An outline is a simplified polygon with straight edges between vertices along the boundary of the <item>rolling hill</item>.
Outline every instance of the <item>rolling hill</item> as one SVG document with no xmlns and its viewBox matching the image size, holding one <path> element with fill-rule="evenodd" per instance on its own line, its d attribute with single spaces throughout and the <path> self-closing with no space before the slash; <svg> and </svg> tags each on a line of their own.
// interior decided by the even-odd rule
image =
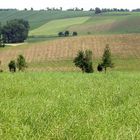
<svg viewBox="0 0 140 140">
<path fill-rule="evenodd" d="M 8 63 L 11 59 L 15 59 L 19 54 L 23 54 L 26 58 L 29 65 L 29 66 L 28 70 L 59 71 L 76 71 L 79 69 L 76 69 L 72 62 L 73 58 L 75 57 L 79 50 L 82 50 L 89 49 L 93 51 L 94 62 L 95 66 L 98 62 L 100 62 L 101 57 L 106 44 L 109 44 L 112 52 L 113 58 L 115 65 L 116 65 L 115 70 L 134 70 L 139 71 L 140 69 L 140 45 L 139 47 L 140 41 L 140 35 L 138 34 L 129 34 L 131 35 L 126 34 L 126 35 L 95 35 L 75 37 L 64 38 L 51 41 L 42 42 L 36 43 L 24 44 L 20 46 L 7 47 L 2 49 L 1 47 L 0 52 L 0 59 L 2 63 L 3 68 L 7 69 L 7 65 Z"/>
<path fill-rule="evenodd" d="M 74 25 L 78 25 L 83 23 L 87 21 L 89 18 L 90 17 L 79 17 L 75 18 L 70 18 L 66 19 L 68 18 L 65 19 L 53 20 L 43 25 L 42 26 L 31 31 L 30 32 L 29 36 L 35 36 L 46 35 L 50 36 L 48 35 L 56 35 L 61 31 L 63 32 L 64 31 L 69 27 Z"/>
<path fill-rule="evenodd" d="M 140 14 L 132 13 L 128 14 L 108 14 L 96 15 L 88 16 L 86 20 L 86 16 L 84 21 L 81 21 L 85 18 L 78 17 L 74 19 L 72 18 L 63 19 L 56 20 L 52 20 L 43 25 L 42 26 L 30 31 L 30 35 L 37 35 L 35 36 L 42 35 L 56 35 L 59 31 L 68 30 L 71 32 L 76 31 L 77 31 L 79 35 L 98 34 L 123 34 L 136 33 L 140 33 Z M 77 22 L 78 20 L 78 24 Z"/>
<path fill-rule="evenodd" d="M 42 34 L 51 35 L 50 33 L 54 34 L 54 33 L 59 31 L 59 28 L 62 29 L 61 26 L 63 26 L 65 30 L 66 29 L 71 31 L 75 31 L 76 30 L 79 34 L 83 35 L 88 34 L 117 34 L 136 33 L 140 33 L 140 13 L 130 12 L 121 12 L 103 13 L 99 15 L 95 15 L 94 12 L 88 11 L 0 11 L 0 21 L 3 25 L 4 24 L 9 20 L 17 18 L 22 18 L 29 21 L 30 25 L 30 34 L 40 35 Z M 89 19 L 84 22 L 80 22 L 80 18 L 82 17 L 89 17 Z M 74 22 L 73 18 L 77 17 L 77 21 L 76 22 L 76 18 Z M 77 26 L 77 23 L 78 19 L 79 21 Z M 69 22 L 71 23 L 66 23 Z M 53 27 L 54 24 L 54 29 Z"/>
<path fill-rule="evenodd" d="M 94 15 L 94 12 L 86 11 L 88 12 L 84 11 L 0 11 L 0 23 L 1 21 L 3 25 L 4 23 L 5 25 L 6 21 L 14 19 L 21 18 L 29 21 L 30 27 L 31 30 L 35 29 L 43 25 L 52 20 L 61 19 L 69 18 L 80 17 L 90 16 Z"/>
<path fill-rule="evenodd" d="M 7 69 L 7 65 L 10 60 L 16 58 L 18 54 L 23 54 L 26 58 L 29 65 L 29 70 L 54 71 L 77 71 L 72 62 L 73 59 L 76 55 L 79 50 L 91 49 L 93 51 L 93 55 L 95 62 L 95 66 L 100 61 L 105 45 L 109 43 L 113 56 L 113 58 L 117 66 L 114 70 L 140 70 L 139 64 L 140 60 L 140 46 L 139 48 L 140 40 L 140 13 L 132 13 L 128 12 L 120 13 L 122 12 L 104 13 L 96 16 L 93 12 L 73 11 L 11 11 L 13 12 L 5 11 L 0 11 L 0 20 L 3 24 L 8 20 L 13 19 L 17 17 L 22 18 L 29 20 L 31 26 L 29 35 L 35 38 L 29 38 L 26 43 L 19 46 L 8 47 L 4 48 L 0 48 L 0 59 L 2 62 L 2 68 Z M 65 30 L 74 31 L 78 31 L 78 37 L 57 38 L 56 36 L 59 31 L 63 31 Z M 38 36 L 47 36 L 42 39 Z M 48 37 L 53 35 L 55 37 Z"/>
</svg>

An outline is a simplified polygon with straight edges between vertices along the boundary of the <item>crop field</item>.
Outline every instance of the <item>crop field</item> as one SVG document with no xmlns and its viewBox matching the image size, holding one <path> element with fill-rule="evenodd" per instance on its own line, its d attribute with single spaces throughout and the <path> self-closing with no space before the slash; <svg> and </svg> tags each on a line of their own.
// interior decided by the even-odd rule
<svg viewBox="0 0 140 140">
<path fill-rule="evenodd" d="M 115 16 L 108 15 L 108 16 L 103 14 L 99 16 L 85 17 L 85 20 L 84 17 L 82 17 L 72 18 L 60 20 L 52 20 L 49 22 L 45 24 L 40 27 L 35 29 L 30 32 L 30 35 L 37 35 L 35 36 L 42 35 L 58 35 L 56 34 L 60 31 L 67 30 L 72 31 L 70 32 L 77 31 L 79 35 L 94 34 L 121 34 L 136 33 L 140 33 L 140 14 L 138 14 L 132 13 L 134 14 L 122 15 L 113 15 Z"/>
<path fill-rule="evenodd" d="M 10 60 L 15 59 L 19 54 L 23 54 L 29 64 L 29 66 L 28 70 L 32 70 L 37 71 L 35 70 L 44 71 L 78 71 L 75 67 L 72 62 L 73 58 L 75 57 L 79 50 L 82 50 L 89 49 L 93 51 L 93 62 L 97 65 L 101 58 L 106 44 L 109 44 L 112 52 L 112 55 L 114 62 L 116 65 L 115 69 L 118 70 L 126 70 L 127 67 L 130 67 L 130 70 L 140 70 L 140 35 L 138 34 L 129 34 L 131 35 L 125 34 L 127 35 L 95 35 L 76 37 L 72 37 L 66 38 L 50 41 L 39 43 L 34 43 L 26 44 L 18 46 L 15 46 L 3 48 L 0 49 L 0 59 L 2 62 L 2 66 L 6 71 L 7 69 L 7 64 L 8 64 Z M 125 66 L 122 65 L 125 64 Z M 132 62 L 134 61 L 135 63 Z"/>
<path fill-rule="evenodd" d="M 119 140 L 125 139 L 130 140 L 130 139 L 139 140 L 140 138 L 140 90 L 140 74 L 136 72 L 132 73 L 133 72 L 112 72 L 105 74 L 100 74 L 96 73 L 92 74 L 68 73 L 41 73 L 34 72 L 30 73 L 21 73 L 11 74 L 6 73 L 0 74 L 0 113 L 0 136 L 2 140 L 17 139 L 32 139 L 36 140 L 41 139 L 56 139 L 60 140 L 65 139 L 82 139 L 87 140 L 91 139 L 96 140 L 102 139 Z"/>
<path fill-rule="evenodd" d="M 55 29 L 52 28 L 52 26 L 50 30 L 50 23 L 57 24 L 57 26 L 60 26 L 56 23 L 61 23 L 61 26 L 65 27 L 67 30 L 74 31 L 76 30 L 79 34 L 106 34 L 117 34 L 136 33 L 140 33 L 140 14 L 135 12 L 131 13 L 129 12 L 125 12 L 121 13 L 121 12 L 104 13 L 98 16 L 93 13 L 95 12 L 87 11 L 0 11 L 0 23 L 1 21 L 4 25 L 8 19 L 9 20 L 17 18 L 22 18 L 28 20 L 30 25 L 30 31 L 38 30 L 39 36 L 41 33 L 43 29 L 43 35 L 46 33 L 45 35 L 50 35 L 49 33 L 54 31 Z M 69 21 L 71 19 L 76 18 L 77 16 L 77 20 L 81 17 L 89 17 L 89 20 L 78 25 L 66 23 L 65 19 Z M 47 29 L 44 32 L 43 28 Z M 68 28 L 66 25 L 64 24 L 68 24 Z M 64 18 L 64 22 L 60 22 L 63 21 Z"/>
<path fill-rule="evenodd" d="M 140 33 L 140 14 L 136 14 L 134 13 L 132 14 L 124 15 L 126 14 L 118 15 L 107 15 L 95 16 L 91 17 L 88 21 L 83 23 L 84 24 L 72 26 L 67 29 L 71 31 L 75 30 L 81 34 L 119 34 L 136 33 Z"/>
<path fill-rule="evenodd" d="M 48 36 L 52 35 L 56 35 L 60 32 L 62 32 L 66 30 L 69 26 L 82 24 L 82 23 L 86 22 L 89 18 L 90 17 L 79 17 L 75 18 L 71 18 L 58 20 L 53 20 L 43 25 L 42 26 L 31 31 L 30 30 L 30 34 L 28 35 L 33 36 L 48 35 Z"/>
</svg>

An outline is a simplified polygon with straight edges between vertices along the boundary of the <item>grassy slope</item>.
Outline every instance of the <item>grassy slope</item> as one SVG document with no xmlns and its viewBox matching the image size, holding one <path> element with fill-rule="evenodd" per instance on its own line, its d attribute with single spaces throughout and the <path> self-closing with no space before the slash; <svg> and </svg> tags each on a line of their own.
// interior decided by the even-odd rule
<svg viewBox="0 0 140 140">
<path fill-rule="evenodd" d="M 31 31 L 29 35 L 38 35 L 36 36 L 41 35 L 49 35 L 47 36 L 52 35 L 56 35 L 59 33 L 57 32 L 63 31 L 70 26 L 74 25 L 78 25 L 83 23 L 87 21 L 89 18 L 90 17 L 80 17 L 76 18 L 71 18 L 58 20 L 54 20 L 47 23 L 38 28 L 35 29 Z"/>
<path fill-rule="evenodd" d="M 94 12 L 90 12 L 76 11 L 0 11 L 0 22 L 4 23 L 3 24 L 8 20 L 9 20 L 17 18 L 22 18 L 28 20 L 30 24 L 31 30 L 39 27 L 43 25 L 52 20 L 61 19 L 69 18 L 80 17 L 91 16 L 95 13 Z"/>
<path fill-rule="evenodd" d="M 116 13 L 118 12 L 110 13 L 104 13 L 101 15 L 96 16 L 94 13 L 95 12 L 71 11 L 0 11 L 0 22 L 4 23 L 8 20 L 14 19 L 18 17 L 19 18 L 23 18 L 30 21 L 29 22 L 31 27 L 31 30 L 38 28 L 43 25 L 44 25 L 45 29 L 50 30 L 46 28 L 45 24 L 49 22 L 50 21 L 55 20 L 57 24 L 57 19 L 62 19 L 69 18 L 80 17 L 91 16 L 91 19 L 85 23 L 79 26 L 74 25 L 66 29 L 72 30 L 70 31 L 76 30 L 80 33 L 78 34 L 88 34 L 86 33 L 95 34 L 99 34 L 118 33 L 140 33 L 140 13 L 120 13 L 122 12 Z"/>
<path fill-rule="evenodd" d="M 134 33 L 140 33 L 140 13 L 134 13 L 124 14 L 126 13 L 118 14 L 113 14 L 107 13 L 109 14 L 104 14 L 96 16 L 94 16 L 91 18 L 86 22 L 78 26 L 76 25 L 69 28 L 68 28 L 70 31 L 75 30 L 81 34 L 114 34 Z"/>
<path fill-rule="evenodd" d="M 96 140 L 103 139 L 117 140 L 126 139 L 140 139 L 140 135 L 139 131 L 140 125 L 140 88 L 140 73 L 128 73 L 112 72 L 114 73 L 102 74 L 79 74 L 69 73 L 65 74 L 59 73 L 28 73 L 6 74 L 0 74 L 1 81 L 0 86 L 0 133 L 2 140 L 13 139 L 61 139 L 82 139 L 87 140 L 92 139 Z"/>
<path fill-rule="evenodd" d="M 140 14 L 132 13 L 118 13 L 120 14 L 113 13 L 115 14 L 110 13 L 106 14 L 107 13 L 100 15 L 96 16 L 94 15 L 84 22 L 79 22 L 79 24 L 74 23 L 73 19 L 54 20 L 53 20 L 30 32 L 30 35 L 52 35 L 57 35 L 58 32 L 62 30 L 70 30 L 71 32 L 76 31 L 77 31 L 79 35 L 92 34 L 116 34 L 135 33 L 140 33 Z M 77 22 L 78 20 L 80 18 L 77 18 Z"/>
</svg>

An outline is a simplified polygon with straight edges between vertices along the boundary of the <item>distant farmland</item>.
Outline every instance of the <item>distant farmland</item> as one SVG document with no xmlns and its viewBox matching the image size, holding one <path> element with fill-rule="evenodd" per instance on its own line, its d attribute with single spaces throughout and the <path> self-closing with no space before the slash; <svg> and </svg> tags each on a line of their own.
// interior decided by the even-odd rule
<svg viewBox="0 0 140 140">
<path fill-rule="evenodd" d="M 77 70 L 72 62 L 78 51 L 81 50 L 89 49 L 93 51 L 93 59 L 95 67 L 100 61 L 105 45 L 109 44 L 111 49 L 114 61 L 116 65 L 115 70 L 140 70 L 140 13 L 126 12 L 121 12 L 103 13 L 99 15 L 95 15 L 94 12 L 86 11 L 0 11 L 0 21 L 4 24 L 8 20 L 14 19 L 18 17 L 24 19 L 29 20 L 30 26 L 29 37 L 25 44 L 18 46 L 12 45 L 12 47 L 0 48 L 0 59 L 2 62 L 2 68 L 7 69 L 7 65 L 10 60 L 16 58 L 18 54 L 23 54 L 26 58 L 29 65 L 28 70 L 55 71 L 73 71 Z M 73 37 L 61 38 L 57 37 L 58 31 L 64 31 L 67 30 L 71 33 L 74 31 L 78 32 L 78 37 Z"/>
<path fill-rule="evenodd" d="M 29 21 L 30 25 L 30 31 L 34 31 L 38 30 L 38 35 L 41 35 L 42 29 L 43 31 L 43 36 L 45 32 L 47 36 L 51 34 L 50 33 L 59 31 L 58 29 L 56 30 L 52 28 L 50 30 L 50 25 L 52 22 L 55 26 L 57 24 L 58 27 L 61 26 L 59 25 L 59 20 L 63 20 L 61 21 L 60 25 L 66 28 L 63 28 L 71 31 L 75 31 L 76 30 L 79 34 L 83 35 L 88 34 L 117 34 L 136 33 L 140 33 L 140 13 L 130 12 L 119 12 L 103 13 L 100 15 L 95 15 L 93 11 L 0 11 L 0 23 L 1 21 L 3 25 L 4 24 L 9 20 L 17 18 L 22 18 Z M 76 18 L 77 16 L 77 19 L 83 17 L 89 17 L 89 19 L 88 20 L 84 22 L 80 22 L 80 19 L 78 24 L 77 26 L 77 21 L 76 22 L 70 21 L 72 18 Z M 66 19 L 70 22 L 72 22 L 73 23 L 68 26 L 67 26 L 65 21 Z M 41 28 L 40 32 L 39 33 L 39 29 Z"/>
<path fill-rule="evenodd" d="M 48 35 L 56 35 L 60 32 L 62 32 L 66 30 L 67 30 L 68 27 L 75 25 L 77 25 L 77 26 L 87 21 L 90 17 L 78 17 L 76 18 L 70 18 L 66 19 L 68 18 L 65 19 L 53 20 L 43 25 L 42 26 L 31 31 L 29 35 L 32 36 L 46 35 L 50 36 Z M 75 29 L 74 31 L 76 31 Z"/>
<path fill-rule="evenodd" d="M 128 66 L 131 60 L 131 59 L 137 62 L 135 64 L 131 63 L 131 69 L 136 68 L 138 71 L 140 67 L 138 65 L 140 58 L 140 35 L 134 34 L 130 34 L 132 35 L 103 35 L 91 36 L 73 37 L 56 40 L 52 41 L 33 44 L 27 44 L 19 46 L 5 48 L 0 50 L 0 59 L 3 63 L 3 67 L 5 67 L 10 60 L 16 58 L 17 55 L 22 54 L 26 57 L 27 61 L 32 65 L 30 66 L 36 67 L 39 69 L 44 69 L 48 70 L 49 69 L 53 70 L 60 69 L 67 71 L 67 68 L 71 70 L 75 67 L 71 64 L 73 59 L 76 55 L 79 50 L 82 50 L 89 49 L 93 51 L 93 56 L 96 61 L 100 60 L 101 57 L 106 44 L 109 44 L 112 52 L 113 58 L 119 60 L 119 65 L 123 65 L 121 64 L 126 61 L 126 67 Z M 69 63 L 64 62 L 69 60 Z M 120 66 L 120 69 L 122 69 L 122 66 Z M 53 68 L 55 67 L 56 69 Z"/>
<path fill-rule="evenodd" d="M 80 17 L 90 16 L 94 15 L 94 12 L 78 11 L 0 11 L 0 22 L 4 23 L 2 24 L 6 23 L 7 20 L 13 20 L 11 19 L 21 18 L 29 21 L 30 25 L 30 28 L 31 30 L 39 27 L 43 25 L 52 20 L 61 19 L 69 18 Z"/>
</svg>

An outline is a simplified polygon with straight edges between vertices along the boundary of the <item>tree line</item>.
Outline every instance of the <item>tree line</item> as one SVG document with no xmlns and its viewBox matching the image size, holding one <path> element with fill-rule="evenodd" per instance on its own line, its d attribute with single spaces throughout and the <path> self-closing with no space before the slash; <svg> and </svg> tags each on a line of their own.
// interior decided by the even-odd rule
<svg viewBox="0 0 140 140">
<path fill-rule="evenodd" d="M 71 8 L 64 10 L 63 9 L 62 7 L 57 8 L 55 7 L 46 7 L 45 9 L 35 10 L 32 6 L 30 9 L 24 8 L 23 10 L 13 9 L 7 8 L 9 9 L 0 9 L 0 11 L 24 11 L 22 10 L 27 11 L 35 11 L 33 10 L 37 11 L 85 11 L 84 9 L 85 8 L 81 8 L 75 7 L 76 8 Z M 99 8 L 102 12 L 140 12 L 140 8 L 132 9 L 132 10 L 125 8 L 117 9 L 119 8 Z M 98 8 L 98 7 L 95 8 L 91 8 L 88 10 L 85 10 L 87 11 L 96 11 L 96 8 Z"/>
<path fill-rule="evenodd" d="M 29 22 L 25 20 L 21 19 L 16 19 L 8 21 L 7 21 L 6 25 L 2 26 L 0 23 L 0 47 L 3 47 L 4 45 L 4 43 L 21 43 L 25 41 L 27 39 L 29 30 Z"/>
<path fill-rule="evenodd" d="M 62 31 L 58 33 L 58 36 L 61 37 L 67 37 L 71 35 L 72 36 L 77 36 L 79 34 L 75 31 L 71 33 L 69 33 L 71 32 L 67 30 L 63 32 Z"/>
</svg>

